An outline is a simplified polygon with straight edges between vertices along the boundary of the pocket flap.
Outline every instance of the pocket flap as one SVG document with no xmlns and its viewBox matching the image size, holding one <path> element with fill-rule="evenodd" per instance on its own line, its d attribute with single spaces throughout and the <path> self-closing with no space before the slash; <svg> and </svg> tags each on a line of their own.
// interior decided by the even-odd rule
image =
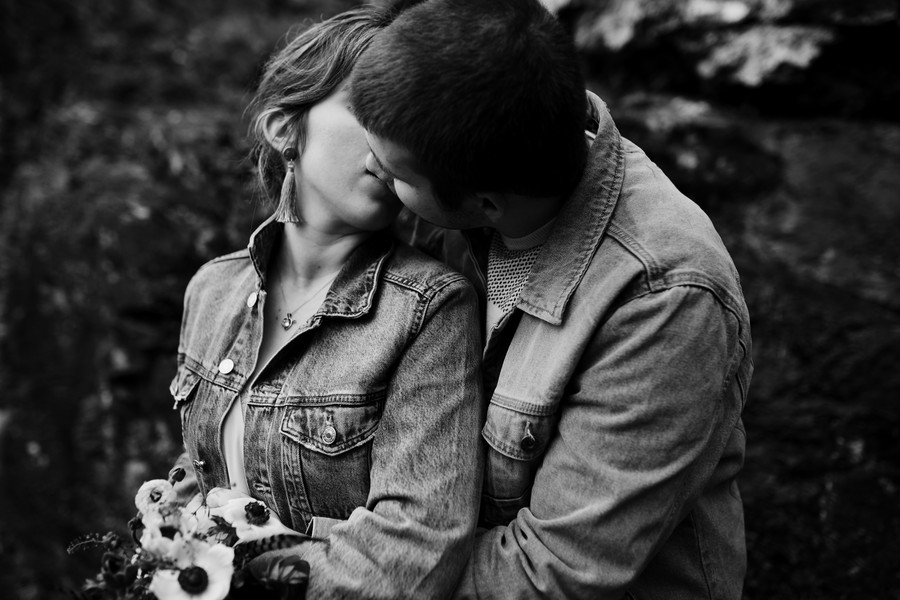
<svg viewBox="0 0 900 600">
<path fill-rule="evenodd" d="M 281 434 L 314 451 L 329 455 L 336 455 L 367 442 L 374 436 L 382 411 L 380 401 L 367 404 L 350 406 L 332 405 L 300 406 L 288 408 L 281 424 Z"/>
<path fill-rule="evenodd" d="M 196 387 L 200 380 L 200 375 L 192 371 L 183 365 L 178 368 L 175 376 L 170 384 L 169 390 L 174 400 L 173 408 L 178 408 L 180 404 L 186 401 Z"/>
<path fill-rule="evenodd" d="M 526 461 L 535 459 L 545 451 L 554 425 L 555 414 L 541 414 L 546 412 L 545 407 L 540 410 L 528 411 L 526 403 L 520 402 L 507 402 L 495 397 L 491 399 L 487 413 L 486 421 L 481 434 L 488 444 L 496 451 L 510 458 Z M 516 408 L 511 407 L 515 404 Z"/>
</svg>

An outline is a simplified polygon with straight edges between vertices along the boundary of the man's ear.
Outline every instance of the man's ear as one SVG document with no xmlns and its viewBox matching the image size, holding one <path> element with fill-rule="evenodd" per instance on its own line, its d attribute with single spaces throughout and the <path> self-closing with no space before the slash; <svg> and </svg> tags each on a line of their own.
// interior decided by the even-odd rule
<svg viewBox="0 0 900 600">
<path fill-rule="evenodd" d="M 271 146 L 280 152 L 289 147 L 296 146 L 296 136 L 289 125 L 286 117 L 282 111 L 275 111 L 266 115 L 264 122 L 264 130 L 265 138 Z"/>
<path fill-rule="evenodd" d="M 504 194 L 493 192 L 478 192 L 468 198 L 471 203 L 471 207 L 484 216 L 489 225 L 494 226 L 500 222 L 505 215 L 508 203 L 507 198 Z"/>
</svg>

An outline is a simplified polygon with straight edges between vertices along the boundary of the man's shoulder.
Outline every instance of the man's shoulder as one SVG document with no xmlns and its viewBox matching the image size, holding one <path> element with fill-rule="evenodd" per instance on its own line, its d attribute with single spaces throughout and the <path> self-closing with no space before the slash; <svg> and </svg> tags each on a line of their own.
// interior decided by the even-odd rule
<svg viewBox="0 0 900 600">
<path fill-rule="evenodd" d="M 686 274 L 693 272 L 704 273 L 715 278 L 724 277 L 729 280 L 735 275 L 733 261 L 712 221 L 699 205 L 682 193 L 657 165 L 636 145 L 623 138 L 623 149 L 625 153 L 625 168 L 621 193 L 610 221 L 607 234 L 635 258 L 650 276 L 669 277 L 676 271 Z"/>
<path fill-rule="evenodd" d="M 680 286 L 688 285 L 708 290 L 735 310 L 744 313 L 745 305 L 737 271 L 729 253 L 711 220 L 699 205 L 683 194 L 656 164 L 634 143 L 622 137 L 623 164 L 621 183 L 608 221 L 596 249 L 575 292 L 577 297 L 609 298 L 610 304 L 594 301 L 583 306 L 584 310 L 607 311 L 631 299 Z M 591 202 L 594 196 L 586 196 L 586 201 Z M 597 190 L 598 195 L 606 190 Z"/>
</svg>

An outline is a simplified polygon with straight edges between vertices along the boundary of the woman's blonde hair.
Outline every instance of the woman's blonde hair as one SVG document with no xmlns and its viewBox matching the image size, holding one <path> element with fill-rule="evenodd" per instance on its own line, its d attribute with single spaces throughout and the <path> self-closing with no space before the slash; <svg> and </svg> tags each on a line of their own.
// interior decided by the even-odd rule
<svg viewBox="0 0 900 600">
<path fill-rule="evenodd" d="M 369 44 L 376 33 L 390 22 L 393 11 L 373 6 L 366 6 L 350 10 L 314 25 L 296 34 L 289 34 L 289 42 L 266 62 L 261 80 L 254 97 L 248 108 L 251 120 L 249 135 L 252 146 L 251 159 L 257 164 L 259 184 L 265 197 L 274 205 L 278 200 L 286 167 L 280 154 L 285 148 L 274 148 L 266 138 L 266 125 L 270 115 L 279 114 L 284 115 L 288 136 L 298 140 L 298 151 L 302 154 L 305 139 L 306 117 L 311 107 L 332 93 L 346 80 L 359 57 Z"/>
</svg>

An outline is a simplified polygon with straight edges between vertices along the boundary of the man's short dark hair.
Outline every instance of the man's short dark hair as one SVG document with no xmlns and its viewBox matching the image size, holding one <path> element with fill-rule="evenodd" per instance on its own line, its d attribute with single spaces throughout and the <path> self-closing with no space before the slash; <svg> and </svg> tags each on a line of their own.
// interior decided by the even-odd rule
<svg viewBox="0 0 900 600">
<path fill-rule="evenodd" d="M 572 40 L 556 18 L 535 0 L 429 0 L 403 10 L 393 23 L 379 33 L 357 63 L 351 78 L 351 99 L 357 118 L 368 131 L 407 148 L 417 157 L 440 199 L 451 206 L 466 192 L 508 192 L 534 196 L 566 195 L 580 179 L 585 159 L 586 100 L 583 77 Z"/>
</svg>

